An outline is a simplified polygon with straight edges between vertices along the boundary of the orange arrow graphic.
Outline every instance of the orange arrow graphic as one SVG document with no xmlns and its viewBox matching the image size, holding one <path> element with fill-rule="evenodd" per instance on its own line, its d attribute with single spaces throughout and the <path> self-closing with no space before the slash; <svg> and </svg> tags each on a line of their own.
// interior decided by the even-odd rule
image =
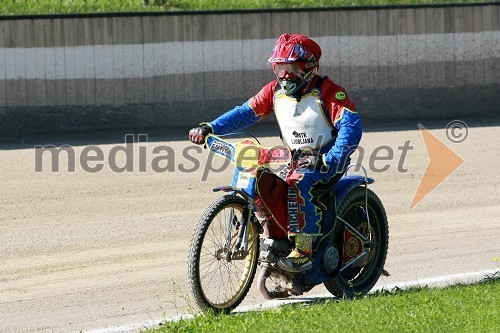
<svg viewBox="0 0 500 333">
<path fill-rule="evenodd" d="M 427 152 L 430 160 L 424 175 L 421 181 L 409 209 L 411 209 L 423 199 L 435 188 L 465 161 L 455 153 L 437 138 L 428 131 L 423 125 L 418 124 L 425 142 Z"/>
</svg>

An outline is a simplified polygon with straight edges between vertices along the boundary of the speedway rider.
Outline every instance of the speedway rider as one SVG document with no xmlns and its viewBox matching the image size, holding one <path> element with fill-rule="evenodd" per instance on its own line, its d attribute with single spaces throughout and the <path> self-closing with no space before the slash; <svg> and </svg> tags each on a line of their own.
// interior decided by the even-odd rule
<svg viewBox="0 0 500 333">
<path fill-rule="evenodd" d="M 274 111 L 276 115 L 283 141 L 293 152 L 304 152 L 292 164 L 286 180 L 289 185 L 288 204 L 289 224 L 288 235 L 295 238 L 295 248 L 288 256 L 280 259 L 278 264 L 282 269 L 292 272 L 301 272 L 311 268 L 312 245 L 313 237 L 322 235 L 320 230 L 321 212 L 311 201 L 312 197 L 310 191 L 315 184 L 330 182 L 334 176 L 338 180 L 345 170 L 351 153 L 356 149 L 362 134 L 361 124 L 354 104 L 348 97 L 345 89 L 326 77 L 320 77 L 317 73 L 322 52 L 318 44 L 306 36 L 295 34 L 283 34 L 277 41 L 269 60 L 278 79 L 270 82 L 258 93 L 242 105 L 236 107 L 211 122 L 202 124 L 189 132 L 189 139 L 196 144 L 203 144 L 206 135 L 212 133 L 220 135 L 235 132 L 259 122 Z"/>
</svg>

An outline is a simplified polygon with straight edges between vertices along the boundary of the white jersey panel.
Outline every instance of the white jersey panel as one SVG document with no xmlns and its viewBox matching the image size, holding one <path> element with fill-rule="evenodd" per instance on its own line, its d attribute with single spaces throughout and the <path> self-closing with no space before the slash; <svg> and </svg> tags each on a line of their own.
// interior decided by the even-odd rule
<svg viewBox="0 0 500 333">
<path fill-rule="evenodd" d="M 311 93 L 304 95 L 299 102 L 294 98 L 289 97 L 280 91 L 276 93 L 274 106 L 275 112 L 284 142 L 292 149 L 318 149 L 327 143 L 332 139 L 332 128 L 329 121 L 325 116 L 319 95 L 319 90 L 314 89 Z"/>
</svg>

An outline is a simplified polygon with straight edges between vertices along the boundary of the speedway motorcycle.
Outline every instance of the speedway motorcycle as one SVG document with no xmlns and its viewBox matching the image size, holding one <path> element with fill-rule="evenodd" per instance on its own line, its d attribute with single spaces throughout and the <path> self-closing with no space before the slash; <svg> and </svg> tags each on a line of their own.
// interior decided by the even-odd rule
<svg viewBox="0 0 500 333">
<path fill-rule="evenodd" d="M 279 258 L 288 255 L 294 247 L 293 241 L 287 238 L 288 213 L 287 200 L 288 185 L 283 179 L 283 170 L 287 170 L 294 158 L 291 151 L 285 146 L 268 148 L 261 146 L 256 138 L 247 139 L 234 143 L 227 141 L 221 137 L 209 134 L 205 139 L 207 148 L 212 152 L 231 161 L 235 165 L 232 185 L 216 187 L 212 191 L 225 192 L 223 196 L 211 203 L 200 218 L 195 228 L 189 249 L 188 262 L 188 279 L 193 298 L 201 310 L 219 313 L 228 313 L 239 305 L 247 294 L 257 273 L 256 286 L 266 300 L 301 295 L 320 283 L 337 298 L 361 296 L 369 292 L 382 274 L 387 274 L 384 268 L 388 247 L 388 223 L 384 208 L 379 198 L 367 186 L 375 181 L 368 177 L 364 168 L 357 164 L 358 170 L 364 171 L 362 175 L 348 175 L 351 165 L 342 178 L 335 183 L 317 184 L 311 191 L 318 211 L 322 213 L 322 236 L 313 240 L 313 268 L 304 272 L 292 273 L 280 269 L 277 264 Z M 256 213 L 255 200 L 261 200 L 267 210 L 267 217 L 263 222 Z"/>
</svg>

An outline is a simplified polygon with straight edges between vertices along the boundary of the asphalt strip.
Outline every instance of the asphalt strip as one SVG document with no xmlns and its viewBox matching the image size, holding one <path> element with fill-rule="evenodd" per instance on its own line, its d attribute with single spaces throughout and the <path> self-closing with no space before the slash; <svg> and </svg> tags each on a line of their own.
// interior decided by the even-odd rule
<svg viewBox="0 0 500 333">
<path fill-rule="evenodd" d="M 402 282 L 378 286 L 369 292 L 372 293 L 382 290 L 405 289 L 416 287 L 434 287 L 438 288 L 461 283 L 472 283 L 480 281 L 487 277 L 500 274 L 500 270 L 486 270 L 486 271 L 455 274 L 435 277 L 412 281 Z M 134 332 L 150 328 L 157 327 L 159 323 L 167 321 L 175 321 L 184 318 L 190 318 L 194 316 L 189 314 L 178 316 L 129 324 L 121 326 L 113 326 L 84 332 L 89 333 L 125 333 Z M 232 313 L 240 313 L 265 309 L 274 308 L 286 304 L 305 302 L 309 302 L 320 299 L 332 298 L 331 294 L 313 294 L 305 296 L 295 297 L 289 299 L 268 301 L 260 304 L 240 307 Z"/>
</svg>

